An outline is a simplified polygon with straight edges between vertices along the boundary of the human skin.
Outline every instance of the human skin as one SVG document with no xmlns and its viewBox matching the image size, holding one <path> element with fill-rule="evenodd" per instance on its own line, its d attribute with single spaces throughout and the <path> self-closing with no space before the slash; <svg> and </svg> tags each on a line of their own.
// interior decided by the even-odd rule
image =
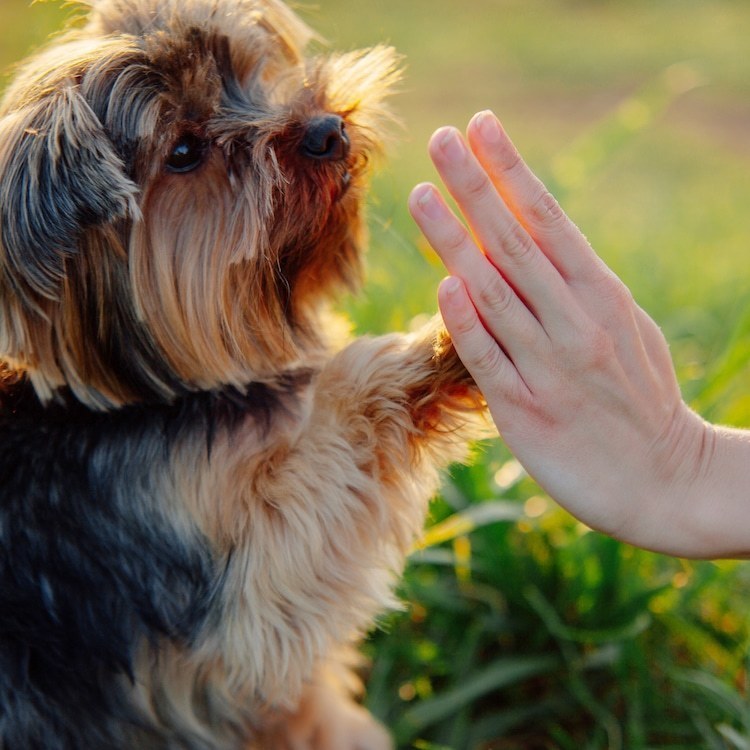
<svg viewBox="0 0 750 750">
<path fill-rule="evenodd" d="M 462 213 L 468 228 L 451 212 L 435 185 L 418 184 L 409 199 L 410 212 L 450 273 L 437 290 L 440 309 L 458 353 L 483 392 L 502 439 L 527 470 L 551 496 L 588 526 L 635 545 L 668 554 L 697 558 L 746 557 L 750 552 L 750 433 L 708 424 L 683 402 L 666 340 L 657 325 L 635 302 L 629 290 L 603 262 L 542 183 L 530 171 L 493 113 L 483 111 L 472 118 L 465 138 L 453 127 L 440 128 L 430 140 L 429 153 L 444 183 Z"/>
</svg>

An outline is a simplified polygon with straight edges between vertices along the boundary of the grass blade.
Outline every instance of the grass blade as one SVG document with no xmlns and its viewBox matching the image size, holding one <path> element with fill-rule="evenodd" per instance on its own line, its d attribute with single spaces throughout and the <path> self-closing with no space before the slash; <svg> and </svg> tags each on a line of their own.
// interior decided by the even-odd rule
<svg viewBox="0 0 750 750">
<path fill-rule="evenodd" d="M 427 529 L 421 540 L 416 545 L 416 551 L 432 547 L 468 534 L 477 529 L 494 523 L 518 521 L 523 515 L 523 509 L 521 505 L 514 502 L 500 501 L 489 501 L 471 507 L 463 511 L 456 513 Z"/>
<path fill-rule="evenodd" d="M 549 655 L 540 655 L 531 657 L 511 657 L 499 659 L 483 670 L 465 679 L 462 684 L 444 692 L 437 697 L 422 703 L 407 711 L 397 733 L 401 736 L 401 730 L 410 736 L 439 721 L 443 720 L 484 695 L 520 682 L 530 677 L 559 668 L 561 662 L 558 657 Z"/>
</svg>

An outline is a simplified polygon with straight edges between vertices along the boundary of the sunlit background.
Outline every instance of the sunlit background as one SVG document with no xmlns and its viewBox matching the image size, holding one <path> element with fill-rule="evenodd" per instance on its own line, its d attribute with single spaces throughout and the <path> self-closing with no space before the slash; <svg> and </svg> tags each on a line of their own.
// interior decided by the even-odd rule
<svg viewBox="0 0 750 750">
<path fill-rule="evenodd" d="M 389 159 L 376 178 L 370 208 L 370 279 L 365 294 L 344 304 L 360 331 L 403 329 L 435 310 L 434 290 L 443 272 L 407 215 L 405 201 L 413 184 L 436 177 L 425 153 L 429 133 L 444 123 L 463 127 L 474 112 L 488 107 L 497 112 L 527 159 L 669 338 L 685 397 L 708 419 L 750 425 L 750 2 L 736 0 L 323 0 L 296 6 L 332 47 L 347 49 L 389 41 L 405 56 L 405 76 L 393 105 L 401 121 Z M 396 732 L 400 747 L 428 749 L 666 748 L 750 749 L 750 707 L 745 703 L 750 577 L 744 564 L 689 563 L 643 553 L 588 532 L 548 500 L 497 441 L 479 447 L 474 466 L 453 471 L 435 505 L 425 550 L 414 556 L 403 586 L 406 610 L 385 620 L 366 647 L 372 662 L 368 703 Z M 5 71 L 76 11 L 56 3 L 0 0 L 0 67 Z"/>
</svg>

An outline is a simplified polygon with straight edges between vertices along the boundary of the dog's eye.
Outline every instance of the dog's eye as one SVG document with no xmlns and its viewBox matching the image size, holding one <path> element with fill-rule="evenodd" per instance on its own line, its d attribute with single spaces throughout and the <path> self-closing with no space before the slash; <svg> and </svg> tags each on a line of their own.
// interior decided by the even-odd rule
<svg viewBox="0 0 750 750">
<path fill-rule="evenodd" d="M 202 162 L 206 152 L 206 143 L 200 138 L 191 134 L 187 134 L 182 137 L 175 144 L 166 162 L 166 166 L 169 171 L 175 173 L 184 173 L 189 172 L 197 168 Z"/>
</svg>

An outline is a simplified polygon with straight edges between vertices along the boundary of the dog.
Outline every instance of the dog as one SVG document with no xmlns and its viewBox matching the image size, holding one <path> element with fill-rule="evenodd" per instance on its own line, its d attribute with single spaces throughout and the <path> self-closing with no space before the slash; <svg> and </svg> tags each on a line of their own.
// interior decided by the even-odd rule
<svg viewBox="0 0 750 750">
<path fill-rule="evenodd" d="M 87 0 L 82 19 L 17 69 L 0 105 L 0 750 L 384 750 L 393 746 L 387 731 L 359 705 L 354 648 L 382 611 L 397 605 L 392 591 L 446 465 L 465 457 L 469 441 L 478 434 L 484 402 L 437 321 L 416 333 L 352 338 L 330 311 L 340 293 L 360 286 L 366 238 L 365 199 L 371 162 L 380 153 L 390 117 L 386 101 L 399 76 L 400 58 L 387 46 L 342 54 L 309 52 L 315 34 L 280 0 Z"/>
</svg>

